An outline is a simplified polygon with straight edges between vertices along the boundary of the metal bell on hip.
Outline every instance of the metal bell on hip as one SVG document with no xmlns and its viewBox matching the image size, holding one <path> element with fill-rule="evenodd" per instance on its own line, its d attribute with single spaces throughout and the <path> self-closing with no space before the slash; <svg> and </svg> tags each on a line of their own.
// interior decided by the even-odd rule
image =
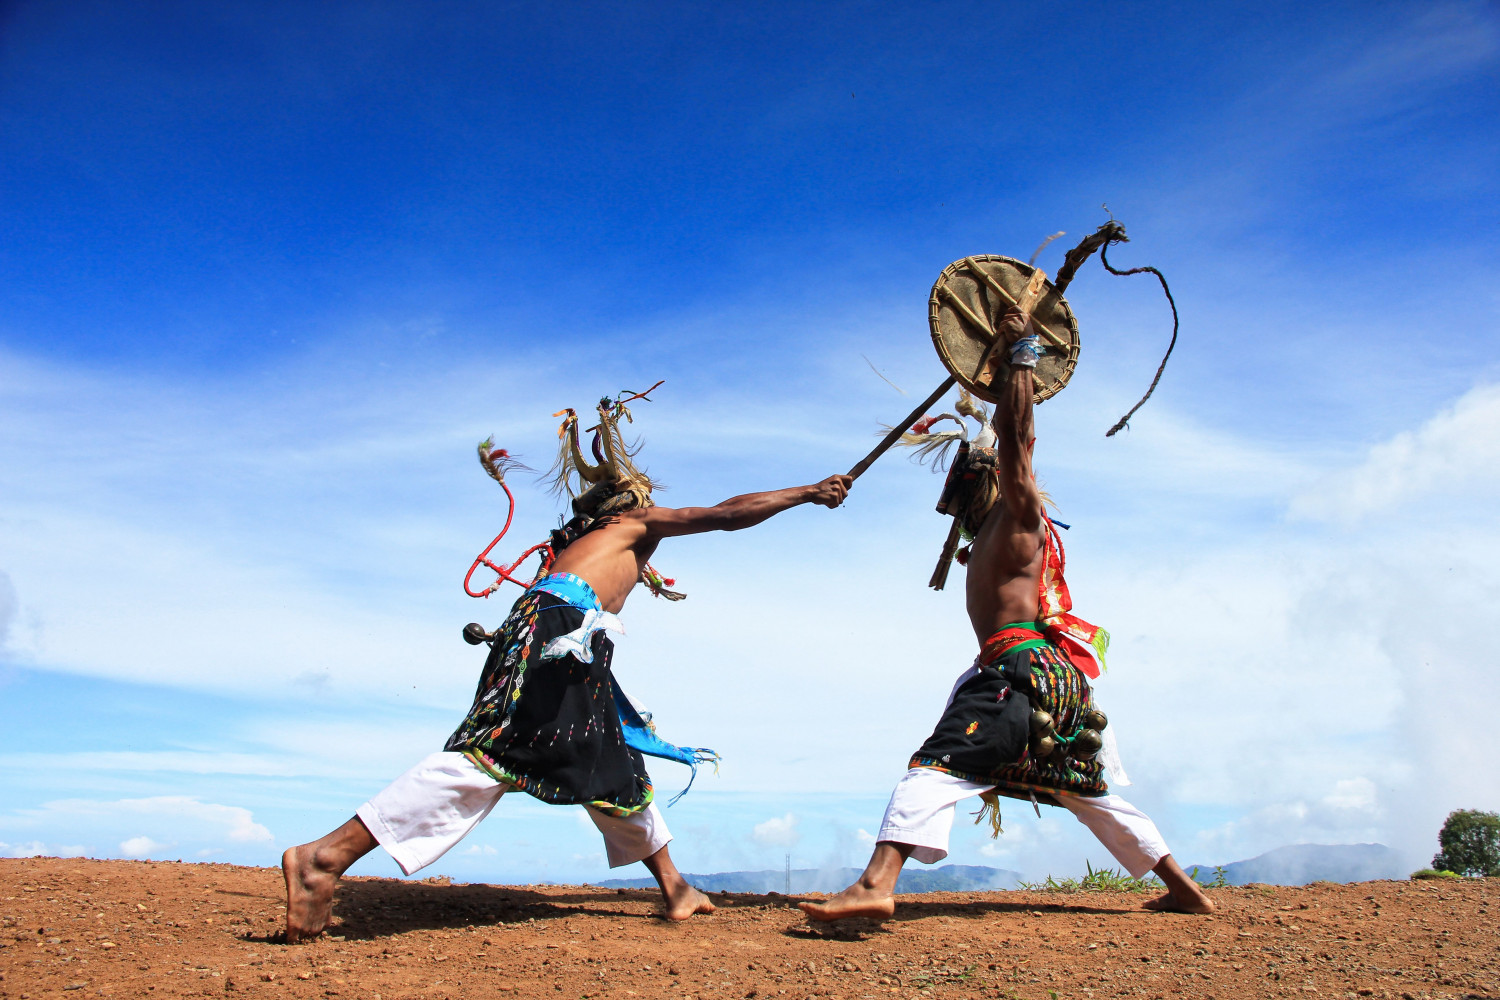
<svg viewBox="0 0 1500 1000">
<path fill-rule="evenodd" d="M 1052 715 L 1039 707 L 1030 713 L 1030 730 L 1033 734 L 1048 735 L 1054 732 L 1054 721 Z"/>
<path fill-rule="evenodd" d="M 1098 731 L 1104 730 L 1108 724 L 1108 719 L 1104 712 L 1096 708 L 1092 708 L 1083 716 L 1083 724 L 1086 728 Z"/>
<path fill-rule="evenodd" d="M 1045 760 L 1051 757 L 1058 745 L 1057 741 L 1051 735 L 1044 735 L 1032 742 L 1031 748 L 1032 756 L 1039 760 Z"/>
<path fill-rule="evenodd" d="M 1070 756 L 1080 761 L 1091 761 L 1099 754 L 1103 747 L 1102 735 L 1094 728 L 1084 728 L 1072 741 L 1070 752 Z"/>
</svg>

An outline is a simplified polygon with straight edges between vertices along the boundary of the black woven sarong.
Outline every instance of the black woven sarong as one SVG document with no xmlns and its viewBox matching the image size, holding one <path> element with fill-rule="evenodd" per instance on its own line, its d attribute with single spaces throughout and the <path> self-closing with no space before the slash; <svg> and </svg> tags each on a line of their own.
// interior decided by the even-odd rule
<svg viewBox="0 0 1500 1000">
<path fill-rule="evenodd" d="M 978 673 L 958 688 L 931 735 L 911 759 L 909 767 L 931 767 L 971 781 L 992 784 L 1000 795 L 1050 802 L 1052 792 L 1089 796 L 1108 794 L 1101 763 L 1097 759 L 1090 762 L 1037 760 L 1028 753 L 1029 717 L 1034 706 L 1051 713 L 1058 734 L 1070 738 L 1083 728 L 1083 717 L 1093 706 L 1092 691 L 1084 675 L 1056 647 L 1046 645 L 1034 649 L 1014 648 L 989 664 L 980 664 Z"/>
<path fill-rule="evenodd" d="M 550 593 L 530 590 L 519 599 L 492 644 L 471 710 L 444 746 L 446 750 L 462 752 L 493 777 L 551 804 L 589 804 L 617 816 L 638 812 L 653 800 L 653 789 L 641 754 L 626 744 L 614 700 L 610 665 L 614 645 L 603 632 L 594 634 L 591 644 L 593 663 L 584 663 L 573 656 L 544 660 L 541 653 L 549 640 L 573 631 L 583 623 L 583 612 Z"/>
</svg>

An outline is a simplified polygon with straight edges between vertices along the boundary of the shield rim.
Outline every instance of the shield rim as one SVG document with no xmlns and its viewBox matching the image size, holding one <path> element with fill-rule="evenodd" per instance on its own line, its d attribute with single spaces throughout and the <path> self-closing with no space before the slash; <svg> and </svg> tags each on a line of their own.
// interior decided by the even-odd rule
<svg viewBox="0 0 1500 1000">
<path fill-rule="evenodd" d="M 958 369 L 941 334 L 940 314 L 944 304 L 939 297 L 940 289 L 961 271 L 968 270 L 968 262 L 1001 262 L 1013 265 L 1026 280 L 1036 271 L 1035 266 L 1008 256 L 993 254 L 975 254 L 954 261 L 944 268 L 934 283 L 929 298 L 929 323 L 931 336 L 942 364 L 954 377 L 958 384 L 977 397 L 992 404 L 1001 401 L 992 388 L 976 385 L 971 374 Z M 1081 343 L 1076 316 L 1064 297 L 1056 293 L 1055 287 L 1050 280 L 1044 282 L 1044 298 L 1050 292 L 1058 310 L 1065 315 L 1070 348 L 1055 381 L 1036 387 L 1033 401 L 1040 404 L 1066 387 L 1076 369 Z M 1001 382 L 1010 370 L 1008 361 L 1001 359 L 1004 375 L 997 378 L 993 384 Z M 1057 352 L 1056 346 L 1048 343 L 1048 351 Z M 1058 324 L 1050 323 L 1054 330 Z"/>
</svg>

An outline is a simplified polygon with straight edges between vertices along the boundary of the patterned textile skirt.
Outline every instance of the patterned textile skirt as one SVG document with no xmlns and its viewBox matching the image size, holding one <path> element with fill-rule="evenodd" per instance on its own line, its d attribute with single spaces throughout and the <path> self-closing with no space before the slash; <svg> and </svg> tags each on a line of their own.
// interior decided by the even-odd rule
<svg viewBox="0 0 1500 1000">
<path fill-rule="evenodd" d="M 930 737 L 910 760 L 909 766 L 934 768 L 974 782 L 993 784 L 998 794 L 1056 804 L 1053 794 L 1093 796 L 1108 794 L 1101 763 L 1096 759 L 1089 762 L 1038 760 L 1029 754 L 1029 715 L 1035 707 L 1051 713 L 1058 733 L 1070 739 L 1083 728 L 1083 717 L 1093 706 L 1092 691 L 1084 675 L 1051 644 L 1010 650 L 989 664 L 978 664 L 978 673 L 957 689 Z"/>
<path fill-rule="evenodd" d="M 574 631 L 583 623 L 584 613 L 551 593 L 530 590 L 518 600 L 493 641 L 471 709 L 446 744 L 444 750 L 462 752 L 487 774 L 552 804 L 589 804 L 617 817 L 638 812 L 653 800 L 653 788 L 641 753 L 626 744 L 615 700 L 610 666 L 613 644 L 602 631 L 591 637 L 592 663 L 583 663 L 572 655 L 544 660 L 541 655 L 548 640 Z"/>
</svg>

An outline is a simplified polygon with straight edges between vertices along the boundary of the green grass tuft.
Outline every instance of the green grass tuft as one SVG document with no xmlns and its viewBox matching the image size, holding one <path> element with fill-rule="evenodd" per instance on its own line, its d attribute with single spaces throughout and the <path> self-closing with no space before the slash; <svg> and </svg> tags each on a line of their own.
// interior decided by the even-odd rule
<svg viewBox="0 0 1500 1000">
<path fill-rule="evenodd" d="M 1411 879 L 1424 880 L 1458 879 L 1463 877 L 1455 872 L 1444 870 L 1437 870 L 1429 868 L 1413 872 L 1410 877 Z"/>
<path fill-rule="evenodd" d="M 1058 879 L 1050 875 L 1042 882 L 1035 883 L 1019 882 L 1019 888 L 1030 891 L 1068 893 L 1112 891 L 1159 892 L 1164 890 L 1163 884 L 1153 876 L 1149 875 L 1143 879 L 1137 879 L 1117 869 L 1095 869 L 1086 861 L 1087 875 L 1081 879 L 1066 878 Z"/>
</svg>

